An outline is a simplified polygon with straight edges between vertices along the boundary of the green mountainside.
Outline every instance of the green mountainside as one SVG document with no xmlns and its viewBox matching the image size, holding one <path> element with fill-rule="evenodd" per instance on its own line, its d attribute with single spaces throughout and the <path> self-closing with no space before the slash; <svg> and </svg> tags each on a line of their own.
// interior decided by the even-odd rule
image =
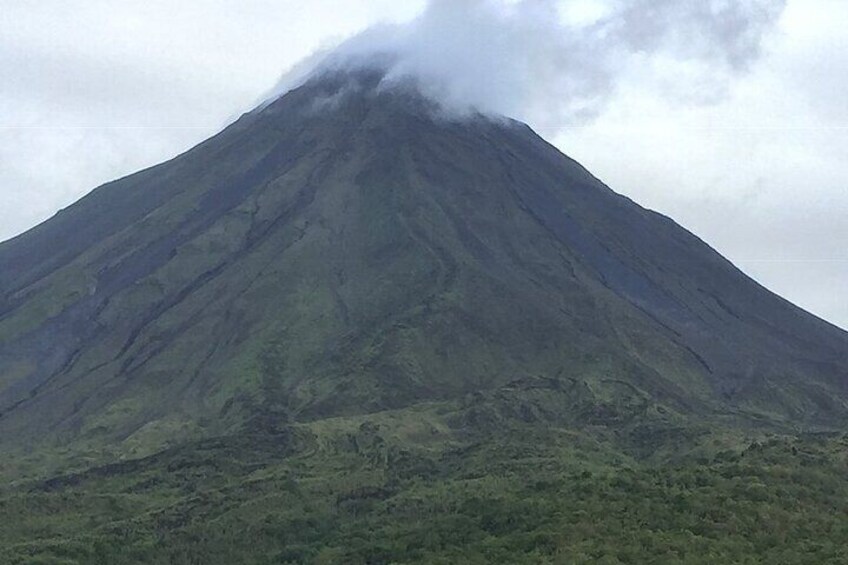
<svg viewBox="0 0 848 565">
<path fill-rule="evenodd" d="M 477 116 L 457 120 L 443 115 L 409 84 L 386 88 L 376 70 L 327 74 L 244 116 L 222 133 L 169 162 L 101 187 L 42 225 L 0 246 L 0 515 L 0 563 L 444 563 L 845 562 L 845 442 L 848 413 L 848 335 L 768 292 L 675 222 L 619 196 L 520 122 Z"/>
</svg>

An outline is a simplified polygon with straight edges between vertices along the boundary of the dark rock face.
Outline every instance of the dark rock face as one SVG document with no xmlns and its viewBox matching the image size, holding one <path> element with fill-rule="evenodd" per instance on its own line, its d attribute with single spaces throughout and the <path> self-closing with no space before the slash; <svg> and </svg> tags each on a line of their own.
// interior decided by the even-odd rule
<svg viewBox="0 0 848 565">
<path fill-rule="evenodd" d="M 52 219 L 0 247 L 0 442 L 12 444 L 84 438 L 114 440 L 145 432 L 156 442 L 159 435 L 216 433 L 257 420 L 269 425 L 394 408 L 492 390 L 527 377 L 604 389 L 615 382 L 682 415 L 724 415 L 803 425 L 833 426 L 844 421 L 848 391 L 848 335 L 768 292 L 675 222 L 616 194 L 521 123 L 477 117 L 451 122 L 409 88 L 380 89 L 378 73 L 324 76 L 245 116 L 217 136 L 169 162 L 99 188 Z"/>
</svg>

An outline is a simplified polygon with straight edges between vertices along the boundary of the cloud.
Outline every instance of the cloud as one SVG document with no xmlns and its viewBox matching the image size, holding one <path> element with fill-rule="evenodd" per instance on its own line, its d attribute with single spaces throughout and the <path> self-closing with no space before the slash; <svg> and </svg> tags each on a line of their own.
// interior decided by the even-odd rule
<svg viewBox="0 0 848 565">
<path fill-rule="evenodd" d="M 596 0 L 584 4 L 583 17 L 576 17 L 555 0 L 431 0 L 418 17 L 406 23 L 375 26 L 344 42 L 328 54 L 318 53 L 280 81 L 272 96 L 283 94 L 312 74 L 329 69 L 373 65 L 375 60 L 388 68 L 387 83 L 414 77 L 423 91 L 452 113 L 485 112 L 520 118 L 532 123 L 584 123 L 596 117 L 605 107 L 622 77 L 634 72 L 656 77 L 657 93 L 673 98 L 702 103 L 721 101 L 734 77 L 747 71 L 760 55 L 763 36 L 774 26 L 785 6 L 785 0 Z"/>
</svg>

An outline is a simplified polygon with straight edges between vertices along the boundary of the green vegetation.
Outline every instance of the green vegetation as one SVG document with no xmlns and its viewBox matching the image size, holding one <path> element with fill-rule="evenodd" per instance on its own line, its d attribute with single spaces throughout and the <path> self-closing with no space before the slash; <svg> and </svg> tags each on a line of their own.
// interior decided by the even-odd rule
<svg viewBox="0 0 848 565">
<path fill-rule="evenodd" d="M 661 456 L 654 442 L 647 457 L 626 454 L 643 453 L 633 430 L 597 427 L 573 430 L 501 420 L 498 432 L 474 433 L 447 427 L 460 413 L 436 406 L 271 430 L 246 431 L 237 435 L 188 444 L 144 459 L 127 461 L 45 480 L 17 483 L 0 494 L 2 563 L 19 564 L 219 564 L 346 563 L 844 563 L 848 556 L 847 482 L 848 438 L 841 436 L 762 436 L 754 440 L 727 433 L 666 429 L 665 437 L 685 434 L 694 449 L 676 457 Z"/>
</svg>

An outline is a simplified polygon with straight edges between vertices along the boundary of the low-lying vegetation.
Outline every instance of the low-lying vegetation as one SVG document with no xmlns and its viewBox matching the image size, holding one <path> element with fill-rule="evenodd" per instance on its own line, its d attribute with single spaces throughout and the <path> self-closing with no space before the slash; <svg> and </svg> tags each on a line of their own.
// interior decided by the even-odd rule
<svg viewBox="0 0 848 565">
<path fill-rule="evenodd" d="M 795 438 L 786 436 L 733 441 L 730 450 L 717 433 L 699 440 L 700 448 L 679 457 L 630 457 L 602 433 L 505 424 L 502 432 L 464 438 L 446 436 L 413 445 L 396 440 L 404 421 L 380 419 L 380 415 L 284 430 L 257 432 L 192 444 L 147 458 L 8 488 L 0 498 L 0 547 L 4 564 L 160 564 L 409 563 L 845 563 L 848 559 L 848 482 L 844 481 L 848 440 L 841 436 Z"/>
</svg>

